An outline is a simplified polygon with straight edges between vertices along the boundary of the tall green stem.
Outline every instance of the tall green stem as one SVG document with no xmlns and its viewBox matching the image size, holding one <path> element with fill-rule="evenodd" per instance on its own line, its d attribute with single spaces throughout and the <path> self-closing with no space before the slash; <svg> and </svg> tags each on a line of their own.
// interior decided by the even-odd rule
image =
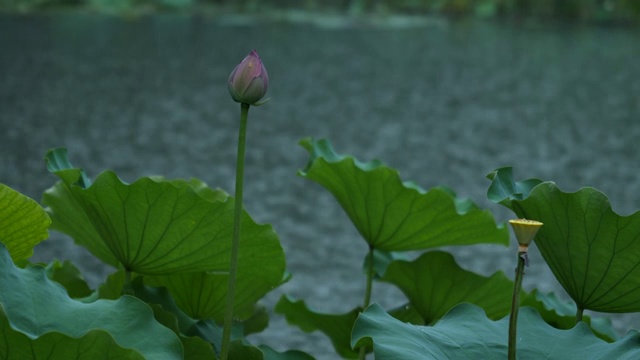
<svg viewBox="0 0 640 360">
<path fill-rule="evenodd" d="M 239 130 L 237 156 L 235 193 L 234 214 L 234 223 L 229 273 L 226 310 L 225 314 L 222 340 L 220 358 L 222 360 L 227 360 L 229 351 L 229 347 L 233 317 L 233 309 L 235 297 L 235 291 L 237 271 L 237 262 L 239 246 L 241 213 L 242 210 L 243 196 L 244 159 L 245 155 L 246 133 L 248 113 L 250 105 L 242 102 L 241 107 L 240 126 Z"/>
<path fill-rule="evenodd" d="M 515 360 L 516 358 L 517 321 L 519 308 L 519 298 L 521 290 L 523 275 L 524 277 L 524 270 L 527 253 L 518 251 L 518 264 L 516 270 L 515 280 L 512 301 L 509 325 L 508 354 L 508 360 Z"/>
<path fill-rule="evenodd" d="M 368 256 L 368 263 L 367 274 L 366 287 L 363 306 L 363 310 L 367 308 L 370 304 L 371 295 L 372 291 L 373 275 L 374 269 L 374 248 L 370 245 Z M 359 356 L 359 360 L 364 360 L 366 356 L 367 348 L 364 346 L 360 348 Z"/>
</svg>

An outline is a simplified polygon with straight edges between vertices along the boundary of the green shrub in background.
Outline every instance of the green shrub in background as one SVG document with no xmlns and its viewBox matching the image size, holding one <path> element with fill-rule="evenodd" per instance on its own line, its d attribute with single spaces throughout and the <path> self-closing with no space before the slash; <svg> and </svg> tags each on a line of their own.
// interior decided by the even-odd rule
<svg viewBox="0 0 640 360">
<path fill-rule="evenodd" d="M 317 0 L 295 1 L 265 0 L 241 0 L 237 1 L 221 0 L 0 0 L 0 10 L 7 12 L 28 12 L 75 8 L 113 14 L 129 14 L 165 11 L 196 12 L 203 8 L 212 9 L 214 13 L 222 14 L 228 12 L 254 12 L 298 10 L 338 13 L 349 15 L 375 14 L 379 15 L 394 14 L 416 14 L 459 17 L 464 16 L 499 19 L 509 19 L 566 20 L 602 23 L 638 23 L 640 19 L 640 1 L 634 0 L 448 0 L 341 0 L 321 1 Z"/>
</svg>

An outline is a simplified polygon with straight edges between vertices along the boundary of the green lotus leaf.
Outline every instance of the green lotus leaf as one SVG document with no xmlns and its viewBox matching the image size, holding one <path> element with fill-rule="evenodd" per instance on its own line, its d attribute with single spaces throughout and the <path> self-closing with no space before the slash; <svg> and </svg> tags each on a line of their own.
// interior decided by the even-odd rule
<svg viewBox="0 0 640 360">
<path fill-rule="evenodd" d="M 3 184 L 0 184 L 0 242 L 6 246 L 10 253 L 13 260 L 16 261 L 28 258 L 32 256 L 34 247 L 49 236 L 48 232 L 48 228 L 51 223 L 50 219 L 43 208 L 35 201 Z"/>
<path fill-rule="evenodd" d="M 107 299 L 114 300 L 119 298 L 123 293 L 123 289 L 125 285 L 126 279 L 126 275 L 124 269 L 121 269 L 109 275 L 108 275 L 106 279 L 87 300 L 91 302 L 100 299 Z"/>
<path fill-rule="evenodd" d="M 76 184 L 66 172 L 71 170 L 60 170 L 58 165 L 55 172 L 63 181 L 47 192 L 44 200 L 55 222 L 60 221 L 58 229 L 69 234 L 101 259 L 113 265 L 120 264 L 127 270 L 146 275 L 167 275 L 206 271 L 217 272 L 228 272 L 233 226 L 233 199 L 222 192 L 206 189 L 200 181 L 169 180 L 156 177 L 144 177 L 131 184 L 125 184 L 111 171 L 102 172 L 91 185 L 85 188 Z M 278 274 L 276 285 L 282 279 L 284 272 L 284 255 L 278 239 L 270 225 L 257 225 L 244 210 L 241 217 L 242 228 L 238 261 L 242 264 L 259 267 L 264 274 Z M 56 159 L 62 157 L 56 153 Z M 56 160 L 56 165 L 63 162 Z"/>
<path fill-rule="evenodd" d="M 355 347 L 373 343 L 375 359 L 439 360 L 444 359 L 468 360 L 487 359 L 507 359 L 508 317 L 498 321 L 489 320 L 482 309 L 472 304 L 461 304 L 452 309 L 434 327 L 410 325 L 397 320 L 389 315 L 380 306 L 373 304 L 358 317 L 353 329 L 351 344 Z M 584 323 L 580 323 L 570 330 L 559 330 L 548 325 L 533 308 L 522 307 L 519 314 L 518 331 L 517 358 L 521 360 L 611 359 L 640 359 L 640 333 L 631 330 L 622 340 L 613 343 L 608 343 L 596 337 Z"/>
<path fill-rule="evenodd" d="M 179 308 L 166 288 L 157 288 L 144 285 L 144 277 L 138 276 L 132 282 L 132 288 L 136 297 L 151 305 L 157 320 L 167 327 L 171 329 L 180 337 L 185 351 L 185 359 L 190 359 L 189 354 L 193 355 L 192 359 L 209 359 L 216 358 L 208 354 L 220 348 L 223 329 L 212 320 L 197 320 L 190 317 Z M 250 333 L 262 331 L 268 324 L 268 314 L 264 308 L 257 306 L 250 317 L 242 321 L 234 321 L 231 338 L 242 340 Z M 205 354 L 206 356 L 195 356 L 195 354 Z"/>
<path fill-rule="evenodd" d="M 423 317 L 425 324 L 433 324 L 454 306 L 464 302 L 475 304 L 483 308 L 491 319 L 499 319 L 509 314 L 514 283 L 501 272 L 496 273 L 488 278 L 460 268 L 451 254 L 439 251 L 425 253 L 412 262 L 397 260 L 390 264 L 381 280 L 398 286 L 408 298 L 413 308 Z"/>
<path fill-rule="evenodd" d="M 534 289 L 531 293 L 521 295 L 520 306 L 528 306 L 536 309 L 545 322 L 558 329 L 570 329 L 574 327 L 576 323 L 575 315 L 577 310 L 575 303 L 570 301 L 566 302 L 559 299 L 552 293 L 541 293 Z M 610 318 L 595 318 L 585 315 L 582 320 L 589 325 L 596 336 L 608 342 L 612 342 L 619 339 L 612 326 Z"/>
<path fill-rule="evenodd" d="M 176 275 L 146 276 L 144 282 L 150 286 L 167 288 L 178 305 L 186 314 L 195 319 L 213 319 L 220 321 L 224 319 L 228 285 L 228 274 L 200 272 Z M 280 268 L 273 265 L 275 258 L 254 258 L 252 262 L 246 261 L 238 263 L 234 312 L 236 318 L 242 319 L 252 315 L 254 304 L 282 282 L 282 272 Z"/>
<path fill-rule="evenodd" d="M 68 260 L 61 263 L 57 260 L 56 260 L 46 265 L 45 270 L 46 268 L 47 275 L 50 279 L 62 285 L 67 291 L 71 298 L 83 298 L 91 295 L 92 291 L 89 287 L 86 281 L 80 272 L 80 270 Z"/>
<path fill-rule="evenodd" d="M 184 351 L 184 359 L 216 359 L 216 357 L 212 344 L 197 336 L 185 336 L 181 331 L 181 322 L 178 318 L 181 316 L 173 312 L 165 309 L 162 305 L 156 304 L 149 304 L 153 311 L 155 319 L 160 323 L 174 332 L 179 338 L 182 344 Z"/>
<path fill-rule="evenodd" d="M 117 344 L 107 332 L 95 329 L 88 332 L 79 338 L 74 338 L 58 332 L 50 332 L 34 339 L 18 331 L 12 329 L 7 318 L 0 307 L 0 350 L 0 358 L 5 359 L 35 360 L 58 359 L 99 360 L 143 360 L 144 358 L 140 353 L 132 349 L 125 349 Z"/>
<path fill-rule="evenodd" d="M 41 204 L 46 205 L 48 214 L 52 220 L 51 229 L 67 234 L 73 239 L 75 243 L 86 248 L 95 256 L 107 264 L 118 267 L 118 262 L 92 225 L 83 208 L 70 191 L 70 186 L 78 186 L 84 189 L 90 186 L 91 181 L 83 170 L 75 167 L 69 162 L 66 148 L 56 148 L 48 151 L 45 157 L 47 169 L 63 180 L 44 192 Z M 52 211 L 49 204 L 54 204 L 56 211 Z"/>
<path fill-rule="evenodd" d="M 271 348 L 262 344 L 259 348 L 263 353 L 265 360 L 314 360 L 314 358 L 308 354 L 301 351 L 293 350 L 282 352 L 278 352 Z"/>
<path fill-rule="evenodd" d="M 393 317 L 405 323 L 408 323 L 416 325 L 426 325 L 425 321 L 423 317 L 415 308 L 411 303 L 407 303 L 402 305 L 395 308 L 389 310 L 388 313 Z"/>
<path fill-rule="evenodd" d="M 359 313 L 359 309 L 355 309 L 345 314 L 333 315 L 335 314 L 321 314 L 309 309 L 302 300 L 295 300 L 283 295 L 275 306 L 275 312 L 284 315 L 288 323 L 296 326 L 305 332 L 321 331 L 330 339 L 336 352 L 341 356 L 345 358 L 356 358 L 359 354 L 351 348 L 349 341 L 352 327 Z"/>
<path fill-rule="evenodd" d="M 188 360 L 191 359 L 197 360 L 198 359 L 216 359 L 216 355 L 210 343 L 206 342 L 206 341 L 199 337 L 190 337 L 180 336 L 184 349 L 185 354 L 184 359 Z"/>
<path fill-rule="evenodd" d="M 447 245 L 465 245 L 481 243 L 497 243 L 507 245 L 509 237 L 505 226 L 496 226 L 495 220 L 489 211 L 482 211 L 468 202 L 457 200 L 450 190 L 442 188 L 434 188 L 427 192 L 412 183 L 402 182 L 397 171 L 384 165 L 378 161 L 362 163 L 352 157 L 336 154 L 327 140 L 303 139 L 300 144 L 310 153 L 309 162 L 304 170 L 299 171 L 299 175 L 314 181 L 326 188 L 336 199 L 364 239 L 374 248 L 386 251 L 401 251 L 423 249 Z"/>
<path fill-rule="evenodd" d="M 488 199 L 512 209 L 511 204 L 511 200 L 521 200 L 529 196 L 529 194 L 533 188 L 543 181 L 535 178 L 517 182 L 513 178 L 512 171 L 512 167 L 504 167 L 495 170 L 488 174 L 487 176 L 492 182 L 488 190 L 487 195 Z"/>
<path fill-rule="evenodd" d="M 229 353 L 229 358 L 232 359 L 255 360 L 264 360 L 264 355 L 260 349 L 245 343 L 240 340 L 234 340 L 230 342 Z"/>
<path fill-rule="evenodd" d="M 373 265 L 372 269 L 374 278 L 377 279 L 384 275 L 389 264 L 396 260 L 409 260 L 410 258 L 406 253 L 398 252 L 390 252 L 374 249 L 373 252 Z M 363 262 L 363 269 L 365 274 L 369 271 L 371 258 L 368 253 Z"/>
<path fill-rule="evenodd" d="M 592 188 L 583 188 L 573 193 L 564 193 L 553 182 L 544 182 L 533 188 L 528 197 L 521 199 L 508 197 L 511 207 L 518 217 L 540 221 L 544 224 L 538 232 L 534 241 L 555 276 L 579 308 L 603 312 L 636 312 L 640 310 L 640 211 L 628 216 L 621 216 L 614 212 L 606 196 L 601 192 Z"/>
<path fill-rule="evenodd" d="M 66 185 L 77 185 L 83 188 L 86 188 L 90 186 L 91 182 L 83 169 L 74 167 L 68 159 L 67 149 L 63 148 L 56 148 L 48 151 L 45 156 L 46 165 L 48 171 L 57 175 Z"/>
<path fill-rule="evenodd" d="M 115 301 L 107 300 L 98 300 L 88 304 L 70 299 L 63 287 L 47 278 L 45 269 L 38 266 L 21 269 L 14 266 L 5 247 L 0 244 L 0 304 L 12 329 L 25 335 L 32 340 L 38 339 L 48 334 L 56 333 L 69 338 L 81 339 L 89 333 L 97 331 L 108 333 L 119 347 L 135 350 L 147 359 L 183 359 L 183 350 L 179 340 L 173 332 L 155 321 L 153 313 L 147 304 L 131 296 L 124 296 Z M 105 341 L 104 336 L 98 334 L 100 344 L 104 347 Z"/>
</svg>

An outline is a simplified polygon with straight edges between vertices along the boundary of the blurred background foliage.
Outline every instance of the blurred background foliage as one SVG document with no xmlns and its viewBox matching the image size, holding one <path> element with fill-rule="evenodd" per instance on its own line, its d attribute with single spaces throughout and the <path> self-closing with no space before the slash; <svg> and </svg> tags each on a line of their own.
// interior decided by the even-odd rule
<svg viewBox="0 0 640 360">
<path fill-rule="evenodd" d="M 0 12 L 21 13 L 68 10 L 82 10 L 106 13 L 129 15 L 143 14 L 157 12 L 174 12 L 219 14 L 230 13 L 263 13 L 271 11 L 303 10 L 352 15 L 377 15 L 381 16 L 393 14 L 444 16 L 451 17 L 472 17 L 519 20 L 533 19 L 538 20 L 589 22 L 614 25 L 623 24 L 640 25 L 640 0 L 0 0 Z"/>
</svg>

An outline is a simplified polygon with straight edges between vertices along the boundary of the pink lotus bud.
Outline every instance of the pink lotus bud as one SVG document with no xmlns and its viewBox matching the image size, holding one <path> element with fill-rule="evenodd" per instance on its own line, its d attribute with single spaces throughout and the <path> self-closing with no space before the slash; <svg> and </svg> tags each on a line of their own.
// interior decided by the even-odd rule
<svg viewBox="0 0 640 360">
<path fill-rule="evenodd" d="M 232 72 L 228 81 L 228 86 L 230 94 L 234 101 L 251 105 L 260 105 L 267 101 L 260 102 L 267 92 L 268 84 L 268 74 L 257 52 L 253 49 Z"/>
</svg>

